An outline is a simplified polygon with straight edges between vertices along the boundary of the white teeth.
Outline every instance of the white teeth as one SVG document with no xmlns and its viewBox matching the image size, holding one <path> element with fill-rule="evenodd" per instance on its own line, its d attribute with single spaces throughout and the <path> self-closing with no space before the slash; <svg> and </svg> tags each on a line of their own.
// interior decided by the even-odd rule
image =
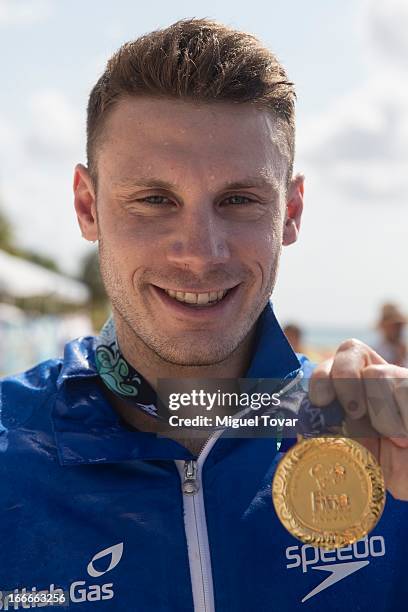
<svg viewBox="0 0 408 612">
<path fill-rule="evenodd" d="M 184 292 L 169 290 L 164 290 L 170 297 L 174 298 L 179 301 L 190 304 L 205 305 L 217 303 L 219 301 L 224 297 L 227 292 L 222 290 L 213 292 L 201 293 Z"/>
<path fill-rule="evenodd" d="M 196 304 L 197 302 L 198 295 L 193 293 L 185 293 L 183 302 L 184 301 L 190 304 Z"/>
<path fill-rule="evenodd" d="M 209 294 L 207 293 L 197 294 L 197 304 L 207 304 L 209 300 L 209 298 L 208 300 Z"/>
</svg>

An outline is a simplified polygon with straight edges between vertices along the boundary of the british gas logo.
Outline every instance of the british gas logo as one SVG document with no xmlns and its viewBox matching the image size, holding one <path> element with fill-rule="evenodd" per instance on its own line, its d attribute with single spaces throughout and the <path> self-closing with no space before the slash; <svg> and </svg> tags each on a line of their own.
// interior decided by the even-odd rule
<svg viewBox="0 0 408 612">
<path fill-rule="evenodd" d="M 103 584 L 91 584 L 86 580 L 79 580 L 70 584 L 66 590 L 55 586 L 55 584 L 50 584 L 48 588 L 41 590 L 34 586 L 30 589 L 25 587 L 8 591 L 0 591 L 0 610 L 15 610 L 50 606 L 67 607 L 70 603 L 93 602 L 112 599 L 114 597 L 113 582 L 107 582 Z M 98 552 L 92 557 L 87 566 L 87 573 L 92 578 L 99 578 L 114 569 L 120 562 L 123 552 L 123 541 Z"/>
<path fill-rule="evenodd" d="M 123 543 L 119 543 L 109 548 L 107 548 L 99 552 L 92 558 L 87 567 L 88 574 L 92 577 L 99 577 L 116 567 L 121 559 L 123 552 Z M 104 571 L 100 571 L 95 568 L 93 563 L 105 557 L 110 557 L 110 562 L 108 566 Z"/>
<path fill-rule="evenodd" d="M 100 585 L 87 585 L 86 581 L 77 581 L 71 584 L 69 591 L 69 597 L 71 602 L 76 603 L 87 601 L 96 601 L 112 599 L 114 595 L 113 587 L 113 583 L 108 583 Z M 123 554 L 123 542 L 101 551 L 94 555 L 87 567 L 88 574 L 92 577 L 97 578 L 107 573 L 117 566 Z M 107 567 L 102 571 L 95 568 L 94 563 L 105 558 L 109 561 Z"/>
<path fill-rule="evenodd" d="M 311 570 L 325 572 L 325 578 L 311 591 L 305 595 L 301 601 L 304 602 L 352 574 L 368 566 L 371 559 L 385 556 L 385 541 L 383 536 L 377 535 L 367 537 L 345 547 L 330 551 L 325 550 L 308 545 L 298 546 L 291 546 L 286 549 L 286 559 L 291 562 L 286 565 L 287 569 L 301 568 L 303 574 Z"/>
</svg>

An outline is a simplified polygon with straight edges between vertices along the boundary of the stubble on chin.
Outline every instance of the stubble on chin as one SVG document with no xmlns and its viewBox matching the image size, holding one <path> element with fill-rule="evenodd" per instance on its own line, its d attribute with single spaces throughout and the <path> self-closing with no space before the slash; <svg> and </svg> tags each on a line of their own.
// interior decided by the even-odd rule
<svg viewBox="0 0 408 612">
<path fill-rule="evenodd" d="M 160 333 L 160 322 L 153 317 L 146 317 L 140 312 L 136 312 L 134 307 L 124 308 L 123 302 L 116 301 L 112 302 L 118 336 L 121 348 L 125 355 L 134 356 L 136 360 L 144 359 L 150 363 L 165 363 L 180 367 L 195 367 L 221 364 L 234 356 L 253 335 L 257 321 L 270 296 L 266 296 L 264 300 L 260 301 L 245 320 L 241 324 L 240 329 L 221 325 L 221 330 L 207 333 L 202 331 L 195 333 L 191 331 L 172 333 L 165 329 Z"/>
<path fill-rule="evenodd" d="M 269 287 L 265 288 L 252 307 L 247 317 L 242 320 L 239 329 L 228 328 L 228 321 L 218 333 L 203 338 L 202 331 L 194 336 L 194 332 L 188 331 L 185 335 L 181 333 L 173 335 L 166 329 L 159 331 L 162 323 L 153 316 L 149 316 L 150 306 L 140 287 L 128 287 L 122 276 L 120 266 L 113 254 L 106 249 L 103 240 L 99 241 L 99 251 L 101 275 L 111 304 L 120 348 L 129 361 L 137 366 L 137 362 L 144 360 L 152 364 L 163 362 L 181 367 L 209 366 L 219 364 L 229 359 L 237 352 L 253 333 L 258 319 L 269 299 L 274 282 L 271 274 Z"/>
</svg>

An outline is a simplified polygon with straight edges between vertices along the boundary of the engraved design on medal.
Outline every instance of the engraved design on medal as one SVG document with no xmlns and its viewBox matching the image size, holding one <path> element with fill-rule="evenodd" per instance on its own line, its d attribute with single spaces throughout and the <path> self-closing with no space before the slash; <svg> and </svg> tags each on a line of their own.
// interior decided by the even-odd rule
<svg viewBox="0 0 408 612">
<path fill-rule="evenodd" d="M 316 489 L 311 492 L 311 503 L 314 523 L 321 524 L 327 521 L 335 521 L 349 515 L 351 510 L 351 503 L 350 496 L 345 492 L 338 492 L 332 489 L 342 484 L 346 485 L 347 475 L 347 471 L 344 465 L 337 462 L 326 467 L 321 463 L 316 463 L 310 469 L 310 475 L 315 479 L 316 485 Z"/>
<path fill-rule="evenodd" d="M 282 523 L 291 534 L 306 543 L 328 549 L 346 546 L 365 536 L 376 525 L 383 511 L 385 500 L 385 488 L 381 470 L 373 456 L 367 449 L 353 440 L 344 438 L 323 437 L 304 440 L 290 449 L 278 465 L 272 485 L 272 496 L 276 512 Z"/>
</svg>

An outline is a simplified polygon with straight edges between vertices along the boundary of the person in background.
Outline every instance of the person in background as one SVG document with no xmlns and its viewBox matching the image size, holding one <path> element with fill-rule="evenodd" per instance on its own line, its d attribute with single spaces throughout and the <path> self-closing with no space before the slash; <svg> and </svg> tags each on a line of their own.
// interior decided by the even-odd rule
<svg viewBox="0 0 408 612">
<path fill-rule="evenodd" d="M 406 325 L 408 322 L 408 317 L 402 312 L 398 306 L 392 303 L 387 303 L 382 306 L 381 311 L 380 318 L 378 322 L 377 327 L 381 335 L 381 339 L 378 344 L 374 347 L 378 354 L 390 363 L 404 367 L 408 367 L 408 354 L 407 345 L 404 339 L 404 333 Z"/>
<path fill-rule="evenodd" d="M 295 324 L 289 323 L 284 326 L 283 330 L 289 342 L 293 349 L 297 353 L 305 353 L 302 341 L 303 339 L 303 333 L 301 328 Z"/>
<path fill-rule="evenodd" d="M 305 355 L 311 362 L 316 363 L 329 358 L 333 357 L 334 351 L 331 349 L 323 348 L 317 348 L 304 343 L 304 331 L 301 327 L 294 323 L 287 323 L 283 328 L 284 333 L 292 348 L 297 354 Z"/>
</svg>

